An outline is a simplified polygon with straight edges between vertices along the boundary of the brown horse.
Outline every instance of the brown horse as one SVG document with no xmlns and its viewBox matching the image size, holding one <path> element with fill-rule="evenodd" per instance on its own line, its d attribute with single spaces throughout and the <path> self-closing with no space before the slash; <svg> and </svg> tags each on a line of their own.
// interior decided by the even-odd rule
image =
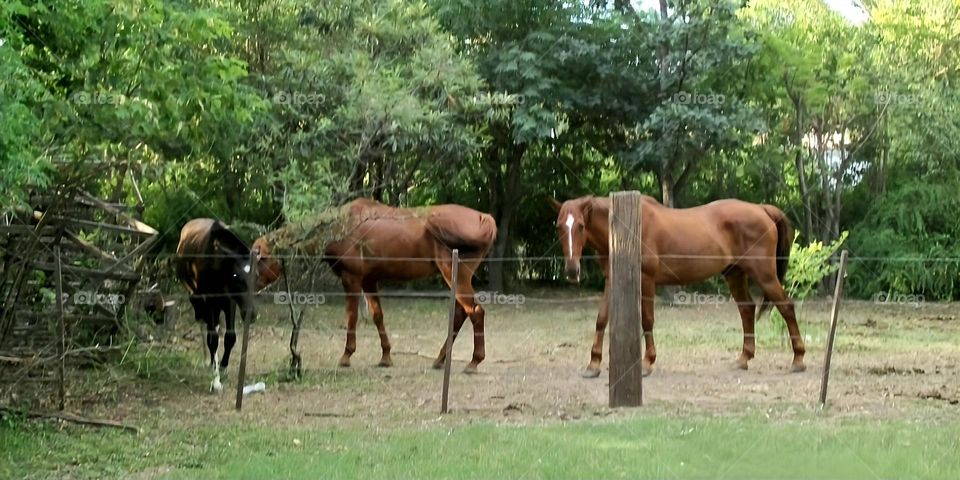
<svg viewBox="0 0 960 480">
<path fill-rule="evenodd" d="M 794 352 L 792 372 L 805 371 L 803 360 L 805 348 L 796 320 L 793 303 L 782 287 L 793 237 L 788 220 L 782 211 L 772 205 L 761 205 L 730 199 L 716 201 L 706 205 L 684 209 L 666 208 L 652 197 L 642 196 L 641 320 L 645 343 L 643 374 L 648 376 L 657 357 L 653 334 L 655 289 L 658 284 L 679 285 L 702 281 L 718 274 L 723 274 L 741 316 L 744 336 L 742 352 L 735 364 L 745 370 L 756 351 L 754 332 L 756 306 L 748 290 L 748 277 L 763 290 L 764 300 L 760 315 L 773 303 L 785 319 Z M 579 283 L 581 250 L 587 245 L 597 252 L 605 278 L 609 279 L 609 199 L 587 196 L 562 202 L 550 199 L 558 215 L 556 226 L 565 259 L 565 275 L 570 282 Z M 610 284 L 606 281 L 596 325 L 596 336 L 584 377 L 599 377 L 604 333 L 607 321 Z"/>
<path fill-rule="evenodd" d="M 182 229 L 174 263 L 174 273 L 189 291 L 189 299 L 194 309 L 196 321 L 206 323 L 208 348 L 210 356 L 210 368 L 215 372 L 210 390 L 219 393 L 223 390 L 219 373 L 228 367 L 232 349 L 236 341 L 235 325 L 236 309 L 240 309 L 241 317 L 246 319 L 248 313 L 252 315 L 256 308 L 248 301 L 247 293 L 250 288 L 250 249 L 236 234 L 220 221 L 207 218 L 199 218 L 188 221 Z M 223 358 L 218 363 L 217 356 L 219 341 L 218 327 L 222 311 L 225 321 Z M 255 286 L 256 290 L 262 289 L 270 279 L 272 272 L 266 271 L 258 263 L 259 275 Z M 166 306 L 161 300 L 160 307 Z"/>
<path fill-rule="evenodd" d="M 498 231 L 492 216 L 458 205 L 443 205 L 411 209 L 394 208 L 368 199 L 357 199 L 343 207 L 348 227 L 343 234 L 323 246 L 324 259 L 340 279 L 346 295 L 346 317 L 347 335 L 345 349 L 339 363 L 342 367 L 350 366 L 350 358 L 356 349 L 356 330 L 360 294 L 364 294 L 380 338 L 382 355 L 379 366 L 387 367 L 392 365 L 390 341 L 384 325 L 378 290 L 380 281 L 414 280 L 440 273 L 449 286 L 452 281 L 452 249 L 459 249 L 461 259 L 456 292 L 457 300 L 453 338 L 457 336 L 467 316 L 471 319 L 474 333 L 474 349 L 472 359 L 465 369 L 465 373 L 476 373 L 478 364 L 485 358 L 484 337 L 484 309 L 475 301 L 472 280 L 474 273 L 491 247 Z M 266 270 L 273 272 L 273 280 L 281 273 L 280 264 L 269 255 L 273 250 L 269 234 L 254 243 L 260 247 L 261 260 L 268 263 Z M 445 358 L 445 342 L 433 366 L 441 369 Z"/>
</svg>

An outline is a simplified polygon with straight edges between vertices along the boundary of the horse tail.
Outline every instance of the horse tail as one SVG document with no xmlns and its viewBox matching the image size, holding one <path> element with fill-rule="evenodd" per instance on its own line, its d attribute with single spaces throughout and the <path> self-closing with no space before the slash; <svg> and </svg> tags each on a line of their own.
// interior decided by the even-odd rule
<svg viewBox="0 0 960 480">
<path fill-rule="evenodd" d="M 763 205 L 762 207 L 775 224 L 777 232 L 776 261 L 776 275 L 782 287 L 789 265 L 789 258 L 793 242 L 792 229 L 788 219 L 782 210 L 772 205 Z M 773 305 L 765 295 L 759 311 L 757 317 L 758 318 L 765 314 Z"/>
</svg>

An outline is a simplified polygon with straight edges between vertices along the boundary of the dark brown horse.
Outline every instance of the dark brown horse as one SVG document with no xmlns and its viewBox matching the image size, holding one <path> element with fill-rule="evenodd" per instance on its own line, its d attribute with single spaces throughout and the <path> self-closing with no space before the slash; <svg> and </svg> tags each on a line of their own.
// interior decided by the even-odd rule
<svg viewBox="0 0 960 480">
<path fill-rule="evenodd" d="M 236 341 L 235 324 L 235 313 L 238 307 L 242 318 L 246 318 L 247 313 L 253 314 L 254 306 L 248 300 L 247 293 L 250 287 L 250 250 L 244 242 L 223 223 L 214 219 L 201 218 L 188 221 L 182 229 L 174 263 L 175 274 L 188 290 L 190 301 L 194 309 L 196 320 L 205 324 L 207 331 L 207 342 L 210 358 L 210 368 L 215 372 L 210 390 L 221 393 L 220 371 L 228 368 L 231 351 Z M 222 312 L 225 319 L 224 347 L 222 359 L 218 362 L 217 355 L 219 340 L 218 328 Z M 257 290 L 263 288 L 271 277 L 271 273 L 258 265 L 259 276 L 255 286 Z"/>
<path fill-rule="evenodd" d="M 369 199 L 358 199 L 344 206 L 346 231 L 322 247 L 324 259 L 340 279 L 346 294 L 346 317 L 347 335 L 345 349 L 339 363 L 343 367 L 350 366 L 350 358 L 356 349 L 356 329 L 360 297 L 363 293 L 380 336 L 382 355 L 379 366 L 387 367 L 392 365 L 390 341 L 384 323 L 378 292 L 380 281 L 413 280 L 440 273 L 449 286 L 452 280 L 452 249 L 459 249 L 461 261 L 458 274 L 457 301 L 453 335 L 455 339 L 466 318 L 471 318 L 474 334 L 474 349 L 472 359 L 465 369 L 465 373 L 475 373 L 478 365 L 485 358 L 484 339 L 484 309 L 475 301 L 472 280 L 474 273 L 491 247 L 498 231 L 492 216 L 458 205 L 443 205 L 411 209 L 394 208 Z M 279 264 L 268 255 L 277 249 L 271 243 L 272 234 L 268 234 L 254 242 L 259 247 L 262 261 L 270 263 L 265 269 L 274 273 L 274 279 L 281 271 Z M 432 366 L 441 368 L 445 358 L 445 343 Z"/>
<path fill-rule="evenodd" d="M 803 359 L 805 348 L 796 320 L 793 303 L 782 287 L 793 238 L 788 220 L 782 211 L 772 205 L 759 205 L 732 199 L 716 201 L 706 205 L 684 209 L 666 208 L 650 196 L 642 196 L 641 320 L 645 343 L 643 373 L 648 376 L 656 359 L 656 350 L 653 337 L 655 288 L 658 284 L 677 285 L 699 282 L 718 274 L 723 275 L 737 304 L 742 321 L 744 336 L 742 352 L 735 364 L 745 370 L 756 351 L 754 332 L 756 306 L 748 290 L 748 279 L 753 280 L 763 291 L 764 299 L 760 314 L 773 303 L 785 319 L 794 352 L 792 371 L 799 372 L 805 369 Z M 581 250 L 587 245 L 597 252 L 605 278 L 609 279 L 609 199 L 590 196 L 560 202 L 550 199 L 558 215 L 556 226 L 565 259 L 565 275 L 570 282 L 579 283 Z M 610 284 L 606 283 L 596 325 L 596 334 L 589 363 L 583 375 L 588 378 L 600 375 L 604 331 L 607 324 Z"/>
</svg>

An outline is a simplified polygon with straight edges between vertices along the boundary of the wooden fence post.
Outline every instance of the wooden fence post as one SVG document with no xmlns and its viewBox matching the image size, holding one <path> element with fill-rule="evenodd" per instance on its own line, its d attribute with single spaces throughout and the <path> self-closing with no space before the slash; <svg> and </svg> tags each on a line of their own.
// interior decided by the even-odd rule
<svg viewBox="0 0 960 480">
<path fill-rule="evenodd" d="M 611 196 L 611 209 L 609 217 L 609 250 L 611 293 L 609 300 L 610 336 L 609 351 L 609 401 L 611 407 L 642 406 L 642 336 L 640 302 L 642 294 L 653 295 L 655 292 L 641 292 L 641 195 L 638 191 L 614 192 Z"/>
<path fill-rule="evenodd" d="M 254 303 L 254 293 L 257 278 L 259 257 L 259 248 L 255 248 L 250 251 L 249 260 L 250 271 L 248 281 L 248 289 L 246 293 L 248 307 L 244 313 L 240 363 L 238 372 L 236 402 L 236 411 L 242 411 L 243 390 L 245 381 L 246 366 L 250 324 L 253 320 L 255 306 Z"/>
<path fill-rule="evenodd" d="M 841 254 L 835 289 L 831 314 L 831 322 L 826 346 L 822 379 L 820 393 L 820 407 L 823 408 L 826 402 L 827 390 L 830 369 L 835 337 L 838 321 L 838 315 L 843 288 L 843 284 L 845 275 L 845 268 L 848 255 L 848 250 L 843 250 Z"/>
<path fill-rule="evenodd" d="M 62 280 L 61 253 L 60 246 L 55 246 L 56 266 L 55 278 L 56 288 L 56 299 L 59 322 L 59 340 L 57 344 L 58 355 L 59 359 L 58 364 L 58 407 L 61 412 L 65 409 L 65 364 L 66 336 L 63 287 Z"/>
<path fill-rule="evenodd" d="M 454 321 L 456 313 L 457 301 L 457 282 L 459 271 L 459 253 L 458 249 L 454 249 L 452 253 L 452 264 L 450 304 L 448 323 L 448 333 L 445 346 L 445 355 L 442 391 L 441 413 L 444 414 L 448 413 L 448 399 L 450 376 L 452 364 L 452 352 L 454 328 Z"/>
</svg>

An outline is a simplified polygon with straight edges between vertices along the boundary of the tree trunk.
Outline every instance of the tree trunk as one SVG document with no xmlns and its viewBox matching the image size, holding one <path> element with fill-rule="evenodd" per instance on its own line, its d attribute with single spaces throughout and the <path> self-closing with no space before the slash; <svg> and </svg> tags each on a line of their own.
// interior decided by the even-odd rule
<svg viewBox="0 0 960 480">
<path fill-rule="evenodd" d="M 662 204 L 667 207 L 672 208 L 674 207 L 675 197 L 675 185 L 672 174 L 669 169 L 669 166 L 665 166 L 662 171 L 660 177 L 662 200 Z"/>
<path fill-rule="evenodd" d="M 663 205 L 672 208 L 674 204 L 674 189 L 675 185 L 673 176 L 671 159 L 667 159 L 667 161 L 662 164 L 660 178 L 662 201 Z M 669 52 L 669 45 L 664 34 L 663 39 L 659 44 L 657 54 L 659 66 L 659 95 L 660 101 L 664 101 L 667 97 L 667 91 L 668 85 L 667 78 L 668 74 L 667 59 Z M 660 28 L 664 30 L 667 28 L 667 23 L 669 18 L 667 0 L 659 0 L 659 11 L 661 24 Z"/>
<path fill-rule="evenodd" d="M 660 44 L 658 48 L 659 73 L 661 101 L 666 96 L 667 80 L 667 69 L 666 58 L 669 53 L 669 46 L 665 38 Z M 659 6 L 661 23 L 661 27 L 665 29 L 668 19 L 668 13 L 667 0 L 659 0 Z"/>
<path fill-rule="evenodd" d="M 348 181 L 349 189 L 348 195 L 351 196 L 355 195 L 361 192 L 363 188 L 363 180 L 366 175 L 367 168 L 366 167 L 366 160 L 361 156 L 354 165 Z"/>
<path fill-rule="evenodd" d="M 496 219 L 498 231 L 494 245 L 489 257 L 499 259 L 509 256 L 510 250 L 510 231 L 515 211 L 520 199 L 520 184 L 522 159 L 526 149 L 526 145 L 515 145 L 508 160 L 506 176 L 502 192 L 500 205 L 496 212 Z M 494 291 L 500 291 L 505 287 L 504 261 L 495 260 L 488 262 L 489 281 L 489 288 Z"/>
<path fill-rule="evenodd" d="M 794 107 L 794 127 L 791 140 L 796 151 L 795 158 L 795 167 L 797 171 L 801 199 L 804 209 L 804 222 L 802 226 L 802 236 L 808 242 L 814 239 L 813 213 L 809 187 L 807 181 L 803 158 L 803 135 L 806 130 L 803 107 L 803 102 L 800 94 L 791 88 L 789 76 L 785 74 L 782 80 Z"/>
</svg>

